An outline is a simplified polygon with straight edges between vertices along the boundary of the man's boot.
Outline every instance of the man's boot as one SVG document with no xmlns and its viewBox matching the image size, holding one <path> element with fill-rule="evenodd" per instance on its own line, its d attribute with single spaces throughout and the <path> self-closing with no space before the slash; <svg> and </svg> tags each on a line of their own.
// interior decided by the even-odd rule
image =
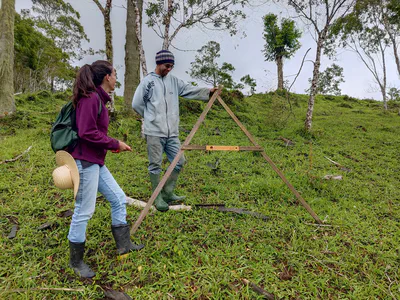
<svg viewBox="0 0 400 300">
<path fill-rule="evenodd" d="M 163 200 L 161 192 L 157 195 L 157 196 L 154 202 L 154 205 L 158 211 L 164 212 L 168 210 L 169 208 L 168 204 Z M 157 174 L 149 173 L 152 186 L 152 190 L 154 193 L 154 191 L 158 185 L 159 184 L 160 174 Z"/>
<path fill-rule="evenodd" d="M 186 198 L 185 196 L 177 196 L 174 192 L 174 191 L 179 174 L 179 171 L 178 171 L 174 169 L 165 184 L 162 191 L 162 196 L 163 198 L 168 204 L 175 201 L 180 201 Z"/>
<path fill-rule="evenodd" d="M 112 233 L 115 240 L 118 254 L 121 255 L 127 253 L 131 251 L 136 251 L 140 250 L 145 247 L 144 246 L 143 244 L 136 245 L 131 243 L 130 236 L 130 226 L 127 224 L 124 224 L 120 225 L 114 225 L 110 228 L 112 228 Z"/>
<path fill-rule="evenodd" d="M 74 270 L 75 274 L 81 277 L 86 278 L 91 278 L 95 276 L 95 274 L 90 268 L 90 267 L 83 262 L 83 258 L 85 249 L 85 242 L 81 243 L 74 243 L 70 241 L 69 240 L 70 254 L 70 260 L 69 264 L 72 269 Z"/>
</svg>

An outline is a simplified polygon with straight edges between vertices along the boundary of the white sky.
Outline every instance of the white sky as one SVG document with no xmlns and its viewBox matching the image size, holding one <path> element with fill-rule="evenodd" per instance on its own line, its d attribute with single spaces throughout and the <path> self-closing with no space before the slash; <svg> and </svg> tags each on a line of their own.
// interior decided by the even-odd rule
<svg viewBox="0 0 400 300">
<path fill-rule="evenodd" d="M 257 81 L 257 92 L 263 92 L 276 89 L 277 81 L 276 63 L 264 61 L 262 50 L 265 43 L 263 36 L 263 23 L 262 18 L 265 14 L 273 12 L 284 17 L 289 17 L 285 9 L 272 3 L 246 9 L 247 18 L 239 23 L 238 27 L 247 34 L 245 38 L 242 34 L 231 37 L 228 33 L 212 31 L 207 31 L 197 28 L 190 30 L 183 30 L 178 34 L 174 44 L 178 49 L 193 50 L 199 49 L 210 40 L 215 40 L 221 44 L 220 63 L 225 62 L 231 63 L 237 70 L 232 75 L 237 83 L 241 77 L 248 74 Z M 335 62 L 323 57 L 321 71 L 334 62 L 344 68 L 345 83 L 341 84 L 342 93 L 359 98 L 368 98 L 381 99 L 380 93 L 372 91 L 375 84 L 370 73 L 354 53 L 347 51 L 341 51 L 336 58 Z M 105 48 L 105 37 L 102 14 L 98 8 L 92 0 L 67 0 L 81 15 L 81 22 L 90 40 L 89 46 L 96 50 Z M 124 58 L 126 10 L 126 0 L 113 0 L 112 20 L 114 55 L 114 64 L 117 69 L 118 79 L 123 85 L 124 69 Z M 314 60 L 316 45 L 309 32 L 299 22 L 298 26 L 304 31 L 301 40 L 302 46 L 293 58 L 284 62 L 284 76 L 291 82 L 297 73 L 300 67 L 302 59 L 308 48 L 312 48 L 307 57 L 308 60 Z M 144 47 L 149 71 L 154 69 L 155 65 L 154 59 L 155 53 L 161 49 L 162 40 L 150 29 L 144 24 L 143 31 Z M 175 56 L 175 67 L 173 71 L 174 75 L 186 81 L 194 81 L 186 73 L 197 52 L 191 51 L 182 52 L 170 47 Z M 312 62 L 306 62 L 299 77 L 292 89 L 293 92 L 302 93 L 309 87 L 308 78 L 312 77 Z M 393 54 L 389 52 L 387 57 L 388 79 L 388 86 L 395 86 L 400 87 L 399 79 L 395 66 Z M 16 0 L 16 12 L 32 6 L 31 0 Z M 101 57 L 91 57 L 86 58 L 78 64 L 90 63 Z M 122 88 L 117 92 L 122 93 Z"/>
</svg>

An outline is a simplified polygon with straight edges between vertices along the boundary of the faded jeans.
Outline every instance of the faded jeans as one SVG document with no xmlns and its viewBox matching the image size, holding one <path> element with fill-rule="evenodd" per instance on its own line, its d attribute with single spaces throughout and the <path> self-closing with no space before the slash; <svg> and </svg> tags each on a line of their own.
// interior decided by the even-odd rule
<svg viewBox="0 0 400 300">
<path fill-rule="evenodd" d="M 100 165 L 96 164 L 83 168 L 80 160 L 75 160 L 77 164 L 80 176 L 80 183 L 78 192 L 76 197 L 74 213 L 72 219 L 68 236 L 69 241 L 76 243 L 83 243 L 86 239 L 86 230 L 88 222 L 91 218 L 95 210 L 97 192 L 99 192 L 111 203 L 111 213 L 112 225 L 118 225 L 127 224 L 126 219 L 126 198 L 125 194 L 113 177 L 105 165 L 101 167 Z"/>
<path fill-rule="evenodd" d="M 166 138 L 146 135 L 147 149 L 149 162 L 148 171 L 153 174 L 159 174 L 162 170 L 162 158 L 163 152 L 165 152 L 170 163 L 171 163 L 176 156 L 181 146 L 180 141 L 178 137 L 172 137 Z M 182 168 L 185 162 L 185 158 L 183 154 L 174 169 L 178 172 Z"/>
</svg>

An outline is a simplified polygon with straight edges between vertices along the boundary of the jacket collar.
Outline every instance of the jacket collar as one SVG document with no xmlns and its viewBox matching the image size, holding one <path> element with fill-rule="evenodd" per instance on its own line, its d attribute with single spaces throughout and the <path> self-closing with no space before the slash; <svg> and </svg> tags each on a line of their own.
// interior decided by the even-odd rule
<svg viewBox="0 0 400 300">
<path fill-rule="evenodd" d="M 106 103 L 112 100 L 111 99 L 110 97 L 104 90 L 101 86 L 97 86 L 96 89 L 97 92 L 104 103 Z"/>
</svg>

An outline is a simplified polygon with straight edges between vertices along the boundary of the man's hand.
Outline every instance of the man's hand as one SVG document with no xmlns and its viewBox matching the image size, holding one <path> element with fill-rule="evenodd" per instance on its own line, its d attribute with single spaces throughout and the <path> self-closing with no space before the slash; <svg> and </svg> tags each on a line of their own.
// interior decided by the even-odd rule
<svg viewBox="0 0 400 300">
<path fill-rule="evenodd" d="M 212 94 L 219 89 L 216 87 L 210 89 L 210 94 Z"/>
</svg>

